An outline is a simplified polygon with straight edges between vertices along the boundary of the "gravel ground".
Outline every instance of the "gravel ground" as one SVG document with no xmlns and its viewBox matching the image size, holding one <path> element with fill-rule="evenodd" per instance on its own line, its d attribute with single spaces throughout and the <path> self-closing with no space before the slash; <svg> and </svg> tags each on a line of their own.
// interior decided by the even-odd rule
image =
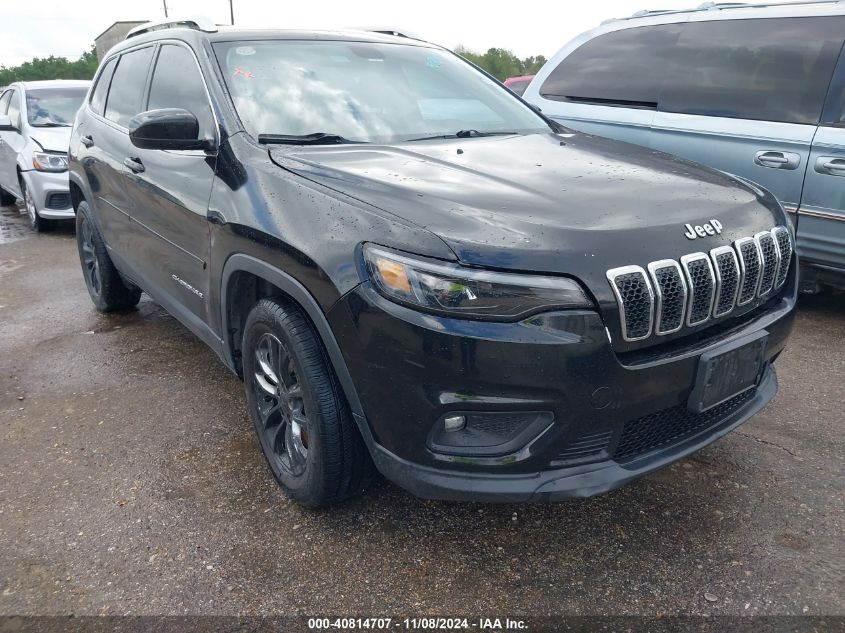
<svg viewBox="0 0 845 633">
<path fill-rule="evenodd" d="M 381 481 L 364 496 L 329 511 L 305 511 L 288 502 L 271 479 L 245 412 L 241 385 L 196 338 L 145 296 L 137 312 L 108 317 L 96 314 L 84 288 L 71 227 L 42 235 L 30 234 L 16 208 L 0 209 L 0 614 L 285 614 L 289 615 L 350 614 L 727 614 L 845 614 L 843 414 L 845 295 L 803 298 L 793 339 L 778 362 L 781 390 L 775 401 L 740 429 L 692 457 L 622 489 L 597 498 L 554 505 L 516 506 L 425 502 Z"/>
</svg>

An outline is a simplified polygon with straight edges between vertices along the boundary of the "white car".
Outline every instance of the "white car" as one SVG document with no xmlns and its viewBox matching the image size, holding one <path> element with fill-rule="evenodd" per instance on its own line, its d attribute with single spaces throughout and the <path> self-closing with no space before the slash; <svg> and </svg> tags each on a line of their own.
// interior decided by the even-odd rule
<svg viewBox="0 0 845 633">
<path fill-rule="evenodd" d="M 67 169 L 67 153 L 73 120 L 90 87 L 90 81 L 55 80 L 13 83 L 0 94 L 0 204 L 11 204 L 17 199 L 23 200 L 33 229 L 37 231 L 46 230 L 55 220 L 75 218 L 71 202 Z"/>
</svg>

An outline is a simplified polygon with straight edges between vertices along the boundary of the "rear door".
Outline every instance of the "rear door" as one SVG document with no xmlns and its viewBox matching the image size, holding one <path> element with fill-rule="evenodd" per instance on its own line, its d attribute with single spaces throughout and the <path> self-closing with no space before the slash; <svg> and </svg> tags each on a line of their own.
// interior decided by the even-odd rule
<svg viewBox="0 0 845 633">
<path fill-rule="evenodd" d="M 799 213 L 798 248 L 805 262 L 835 267 L 845 273 L 845 52 L 843 52 L 834 80 L 831 85 L 821 124 L 814 138 Z"/>
<path fill-rule="evenodd" d="M 122 162 L 129 151 L 128 122 L 140 110 L 154 50 L 152 45 L 123 53 L 114 63 L 110 62 L 104 68 L 92 93 L 90 107 L 94 115 L 79 129 L 80 146 L 77 150 L 93 194 L 97 217 L 106 242 L 120 268 L 131 276 L 133 272 L 126 269 L 126 256 L 131 243 L 129 222 L 132 199 L 127 193 L 125 185 L 126 166 Z M 103 92 L 108 88 L 107 94 L 103 103 Z"/>
<path fill-rule="evenodd" d="M 130 210 L 132 239 L 129 255 L 133 265 L 143 272 L 145 287 L 172 312 L 190 324 L 205 323 L 208 291 L 207 259 L 209 247 L 210 229 L 207 219 L 208 204 L 215 172 L 216 154 L 200 150 L 181 151 L 147 150 L 130 145 L 124 157 L 133 165 L 126 174 L 126 191 L 132 202 Z M 204 80 L 193 52 L 187 45 L 175 41 L 161 43 L 150 82 L 148 96 L 142 109 L 182 108 L 192 112 L 199 120 L 201 137 L 213 139 L 218 134 Z"/>
<path fill-rule="evenodd" d="M 653 122 L 652 147 L 688 158 L 749 179 L 772 191 L 787 209 L 794 212 L 800 201 L 812 143 L 830 80 L 845 37 L 845 19 L 838 17 L 769 18 L 704 21 L 706 17 L 695 16 L 683 25 L 671 63 L 665 70 L 665 82 Z"/>
</svg>

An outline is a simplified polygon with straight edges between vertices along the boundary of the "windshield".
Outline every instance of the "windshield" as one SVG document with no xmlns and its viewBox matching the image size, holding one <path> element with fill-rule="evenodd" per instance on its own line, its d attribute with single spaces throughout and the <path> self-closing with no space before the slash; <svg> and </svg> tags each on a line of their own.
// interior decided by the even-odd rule
<svg viewBox="0 0 845 633">
<path fill-rule="evenodd" d="M 65 87 L 63 88 L 49 88 L 27 89 L 26 93 L 27 113 L 29 124 L 35 127 L 54 126 L 70 126 L 87 93 L 87 87 Z"/>
<path fill-rule="evenodd" d="M 336 135 L 350 141 L 386 143 L 437 136 L 452 136 L 459 132 L 487 133 L 506 132 L 522 133 L 549 132 L 550 128 L 543 119 L 495 82 L 449 52 L 421 46 L 338 41 L 316 41 L 275 40 L 219 43 L 214 46 L 236 108 L 245 127 L 253 136 L 266 135 L 302 136 L 320 133 Z"/>
</svg>

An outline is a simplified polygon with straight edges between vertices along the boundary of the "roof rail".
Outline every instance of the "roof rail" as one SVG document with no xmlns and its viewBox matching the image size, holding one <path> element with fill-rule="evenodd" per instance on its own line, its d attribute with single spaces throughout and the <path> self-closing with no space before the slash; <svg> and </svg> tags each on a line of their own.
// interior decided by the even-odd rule
<svg viewBox="0 0 845 633">
<path fill-rule="evenodd" d="M 653 15 L 686 13 L 702 11 L 739 9 L 744 8 L 759 8 L 808 5 L 820 5 L 845 3 L 845 0 L 792 0 L 785 2 L 705 2 L 697 6 L 686 9 L 668 9 L 642 10 L 638 11 L 626 18 L 619 18 L 623 20 L 639 18 Z M 606 22 L 613 21 L 608 19 Z"/>
<path fill-rule="evenodd" d="M 198 17 L 179 19 L 168 19 L 148 22 L 131 29 L 126 36 L 126 39 L 146 33 L 161 30 L 173 28 L 186 28 L 211 33 L 219 31 L 217 25 L 208 18 L 198 16 Z"/>
</svg>

